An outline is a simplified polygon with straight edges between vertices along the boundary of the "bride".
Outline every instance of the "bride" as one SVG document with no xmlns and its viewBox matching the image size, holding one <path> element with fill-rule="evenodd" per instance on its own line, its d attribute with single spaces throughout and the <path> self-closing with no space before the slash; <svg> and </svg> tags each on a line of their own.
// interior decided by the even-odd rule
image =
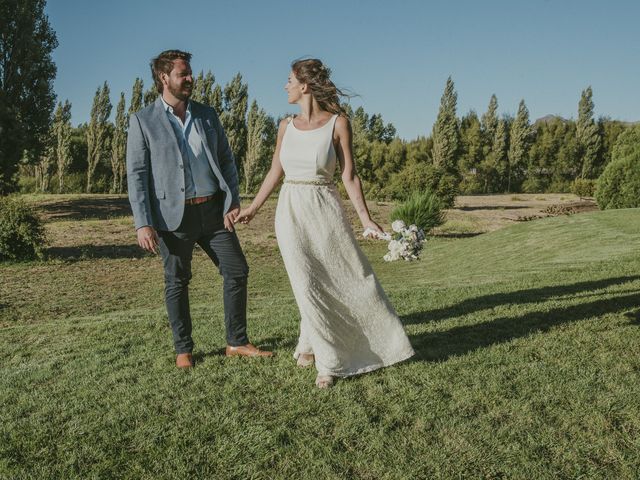
<svg viewBox="0 0 640 480">
<path fill-rule="evenodd" d="M 300 313 L 300 334 L 294 357 L 300 367 L 315 364 L 318 373 L 315 384 L 322 389 L 332 386 L 335 378 L 361 374 L 405 360 L 414 354 L 400 321 L 378 281 L 367 258 L 359 248 L 333 181 L 337 160 L 340 164 L 342 181 L 364 227 L 383 234 L 381 227 L 371 219 L 356 171 L 352 154 L 352 135 L 349 121 L 340 103 L 341 92 L 330 79 L 330 70 L 317 58 L 294 61 L 285 89 L 288 95 L 288 102 L 299 106 L 301 114 L 281 120 L 271 167 L 251 205 L 241 211 L 234 221 L 247 224 L 252 219 L 285 175 L 276 210 L 275 229 L 278 243 Z"/>
</svg>

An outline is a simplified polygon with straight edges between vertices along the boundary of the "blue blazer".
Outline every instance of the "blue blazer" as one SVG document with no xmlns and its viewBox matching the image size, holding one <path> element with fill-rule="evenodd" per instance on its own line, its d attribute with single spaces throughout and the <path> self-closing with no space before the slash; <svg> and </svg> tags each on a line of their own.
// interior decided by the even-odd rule
<svg viewBox="0 0 640 480">
<path fill-rule="evenodd" d="M 161 100 L 159 96 L 154 103 L 131 115 L 129 126 L 126 157 L 128 192 L 136 229 L 145 226 L 151 226 L 158 230 L 173 231 L 178 228 L 183 218 L 185 202 L 185 185 L 183 163 L 178 142 Z M 218 116 L 213 108 L 190 100 L 193 125 L 203 141 L 206 154 L 213 172 L 224 195 L 224 214 L 228 212 L 231 206 L 240 204 L 238 175 L 233 155 Z"/>
</svg>

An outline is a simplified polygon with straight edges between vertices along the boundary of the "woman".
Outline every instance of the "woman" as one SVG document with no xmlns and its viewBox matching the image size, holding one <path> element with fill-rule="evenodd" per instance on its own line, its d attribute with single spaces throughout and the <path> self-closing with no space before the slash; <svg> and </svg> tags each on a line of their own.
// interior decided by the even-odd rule
<svg viewBox="0 0 640 480">
<path fill-rule="evenodd" d="M 407 359 L 414 353 L 399 320 L 373 272 L 367 258 L 359 248 L 333 182 L 336 160 L 340 162 L 343 182 L 350 199 L 355 207 L 363 227 L 381 234 L 383 230 L 371 218 L 363 196 L 360 180 L 356 174 L 352 154 L 352 136 L 349 122 L 339 101 L 340 92 L 330 79 L 330 71 L 317 59 L 294 61 L 285 89 L 288 94 L 288 102 L 299 106 L 301 115 L 284 119 L 280 123 L 272 165 L 251 205 L 239 213 L 235 221 L 248 224 L 286 173 L 286 177 L 280 192 L 276 212 L 275 227 L 278 243 L 301 315 L 300 336 L 294 355 L 299 366 L 315 365 L 318 372 L 315 384 L 322 389 L 332 386 L 335 378 L 364 373 Z"/>
</svg>

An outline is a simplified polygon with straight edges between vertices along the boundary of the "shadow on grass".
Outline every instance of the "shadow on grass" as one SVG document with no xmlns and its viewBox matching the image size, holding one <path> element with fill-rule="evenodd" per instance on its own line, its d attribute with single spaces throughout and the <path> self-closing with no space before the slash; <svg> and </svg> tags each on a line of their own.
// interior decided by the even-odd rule
<svg viewBox="0 0 640 480">
<path fill-rule="evenodd" d="M 632 308 L 636 309 L 640 302 L 640 292 L 617 297 L 589 302 L 578 305 L 557 308 L 547 311 L 535 311 L 516 318 L 512 317 L 502 317 L 491 321 L 473 325 L 456 327 L 445 332 L 433 332 L 412 336 L 411 342 L 417 354 L 416 361 L 444 361 L 451 357 L 462 355 L 480 348 L 506 342 L 535 333 L 545 332 L 557 326 L 611 313 L 618 313 Z M 635 317 L 637 321 L 639 311 L 635 310 Z"/>
<path fill-rule="evenodd" d="M 94 245 L 86 244 L 84 245 L 69 247 L 52 247 L 47 249 L 46 254 L 49 259 L 76 260 L 96 259 L 107 258 L 111 259 L 124 258 L 132 258 L 139 259 L 152 255 L 142 250 L 138 245 Z"/>
<path fill-rule="evenodd" d="M 120 198 L 113 198 L 106 197 L 102 198 L 82 198 L 65 201 L 58 201 L 54 203 L 41 205 L 39 208 L 42 214 L 50 220 L 60 220 L 105 219 L 117 217 L 128 216 L 132 214 L 129 202 L 126 197 Z"/>
<path fill-rule="evenodd" d="M 529 206 L 522 206 L 506 205 L 502 206 L 498 205 L 488 205 L 484 206 L 470 206 L 456 207 L 455 210 L 466 211 L 494 210 L 510 210 L 525 209 L 532 208 Z"/>
<path fill-rule="evenodd" d="M 552 298 L 572 296 L 640 280 L 640 275 L 619 277 L 583 282 L 567 285 L 556 285 L 524 290 L 492 294 L 474 298 L 470 298 L 449 307 L 410 314 L 402 317 L 404 324 L 416 324 L 442 320 L 504 305 L 514 305 L 543 302 Z"/>
</svg>

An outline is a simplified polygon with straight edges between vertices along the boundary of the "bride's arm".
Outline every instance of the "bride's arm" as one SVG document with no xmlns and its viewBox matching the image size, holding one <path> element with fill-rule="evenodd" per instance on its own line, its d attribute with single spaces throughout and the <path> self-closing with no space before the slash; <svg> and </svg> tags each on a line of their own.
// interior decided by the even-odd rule
<svg viewBox="0 0 640 480">
<path fill-rule="evenodd" d="M 270 169 L 265 177 L 259 190 L 251 204 L 240 212 L 236 218 L 235 223 L 240 222 L 246 224 L 252 219 L 279 183 L 284 174 L 284 171 L 280 162 L 279 155 L 283 136 L 286 129 L 287 120 L 283 119 L 280 123 L 278 131 L 276 145 Z"/>
<path fill-rule="evenodd" d="M 342 175 L 342 180 L 349 197 L 354 206 L 364 228 L 370 228 L 381 233 L 383 232 L 382 228 L 372 220 L 363 194 L 361 181 L 357 175 L 352 153 L 352 132 L 350 123 L 347 118 L 341 116 L 337 118 L 334 132 L 337 143 L 336 151 L 340 164 Z"/>
</svg>

